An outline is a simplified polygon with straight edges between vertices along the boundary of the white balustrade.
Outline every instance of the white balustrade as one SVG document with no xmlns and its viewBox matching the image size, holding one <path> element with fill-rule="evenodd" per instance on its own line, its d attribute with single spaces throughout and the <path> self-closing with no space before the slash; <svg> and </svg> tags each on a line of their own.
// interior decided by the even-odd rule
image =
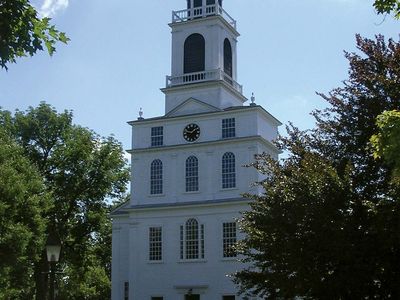
<svg viewBox="0 0 400 300">
<path fill-rule="evenodd" d="M 169 88 L 175 86 L 203 82 L 207 81 L 222 80 L 230 85 L 237 91 L 242 94 L 243 90 L 241 85 L 231 78 L 230 76 L 220 69 L 215 70 L 205 71 L 184 74 L 177 76 L 166 76 L 166 87 Z"/>
<path fill-rule="evenodd" d="M 194 19 L 199 18 L 203 18 L 214 15 L 219 15 L 223 17 L 232 27 L 236 29 L 236 22 L 217 2 L 217 4 L 198 7 L 177 11 L 172 11 L 172 23 L 176 23 L 183 22 Z"/>
</svg>

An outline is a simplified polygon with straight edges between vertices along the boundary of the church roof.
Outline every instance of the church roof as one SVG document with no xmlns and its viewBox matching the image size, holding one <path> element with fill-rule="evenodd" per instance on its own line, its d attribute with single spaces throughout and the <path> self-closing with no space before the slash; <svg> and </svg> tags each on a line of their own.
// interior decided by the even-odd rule
<svg viewBox="0 0 400 300">
<path fill-rule="evenodd" d="M 233 198 L 213 200 L 197 201 L 180 202 L 172 203 L 145 204 L 141 205 L 130 205 L 129 201 L 119 206 L 113 210 L 110 214 L 110 216 L 124 215 L 129 214 L 129 211 L 139 210 L 154 209 L 164 209 L 181 207 L 198 206 L 203 206 L 223 204 L 244 203 L 248 203 L 252 201 L 251 199 L 241 197 L 239 198 Z"/>
<path fill-rule="evenodd" d="M 252 106 L 234 106 L 223 109 L 219 109 L 214 111 L 208 112 L 204 112 L 189 114 L 185 115 L 171 116 L 167 114 L 163 116 L 144 119 L 129 121 L 128 124 L 132 125 L 138 123 L 142 123 L 155 121 L 162 120 L 167 120 L 177 118 L 186 118 L 190 116 L 194 116 L 209 115 L 228 112 L 237 111 L 252 110 L 256 109 L 262 111 L 279 126 L 283 124 L 282 123 L 260 105 L 254 105 Z M 195 100 L 198 101 L 200 100 Z"/>
</svg>

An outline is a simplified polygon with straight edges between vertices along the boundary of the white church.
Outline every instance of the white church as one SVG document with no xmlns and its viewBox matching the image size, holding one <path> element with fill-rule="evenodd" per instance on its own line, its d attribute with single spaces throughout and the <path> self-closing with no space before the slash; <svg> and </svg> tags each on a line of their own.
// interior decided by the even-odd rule
<svg viewBox="0 0 400 300">
<path fill-rule="evenodd" d="M 244 267 L 231 247 L 242 237 L 236 221 L 244 210 L 249 209 L 249 199 L 243 198 L 242 193 L 262 193 L 251 184 L 262 179 L 255 169 L 243 167 L 254 161 L 254 154 L 266 152 L 277 159 L 279 152 L 272 142 L 277 137 L 279 121 L 252 100 L 251 104 L 245 106 L 246 98 L 242 92 L 242 87 L 237 81 L 237 40 L 239 36 L 234 19 L 223 9 L 222 0 L 187 0 L 187 9 L 173 12 L 170 25 L 172 32 L 172 70 L 162 91 L 165 95 L 165 115 L 146 119 L 141 116 L 136 120 L 128 123 L 132 126 L 132 147 L 129 151 L 132 157 L 131 200 L 111 213 L 113 221 L 112 246 L 112 300 L 230 300 L 247 298 L 237 295 L 238 290 L 228 275 Z"/>
</svg>

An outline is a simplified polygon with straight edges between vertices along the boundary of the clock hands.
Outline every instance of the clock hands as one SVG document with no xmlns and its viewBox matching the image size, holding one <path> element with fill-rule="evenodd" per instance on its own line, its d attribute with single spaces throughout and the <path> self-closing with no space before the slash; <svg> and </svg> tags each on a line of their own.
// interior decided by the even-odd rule
<svg viewBox="0 0 400 300">
<path fill-rule="evenodd" d="M 196 128 L 191 131 L 187 130 L 186 129 L 186 133 L 188 133 L 189 134 L 194 132 L 198 129 Z"/>
</svg>

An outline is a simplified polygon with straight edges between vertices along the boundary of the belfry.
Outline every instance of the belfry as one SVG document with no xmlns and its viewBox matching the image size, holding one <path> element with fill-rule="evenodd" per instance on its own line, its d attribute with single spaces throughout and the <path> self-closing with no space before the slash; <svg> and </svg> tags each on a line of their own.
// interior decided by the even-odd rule
<svg viewBox="0 0 400 300">
<path fill-rule="evenodd" d="M 131 199 L 112 212 L 113 225 L 112 244 L 112 300 L 223 300 L 246 299 L 246 296 L 238 296 L 236 287 L 228 276 L 244 267 L 233 247 L 243 236 L 236 223 L 242 212 L 249 209 L 249 199 L 243 198 L 242 193 L 261 193 L 260 189 L 251 184 L 264 178 L 252 168 L 242 167 L 254 161 L 254 155 L 265 152 L 277 159 L 279 151 L 272 142 L 277 137 L 279 121 L 252 100 L 251 105 L 245 105 L 247 99 L 243 94 L 243 87 L 238 83 L 237 56 L 237 40 L 239 36 L 236 21 L 224 10 L 222 0 L 186 0 L 186 9 L 172 12 L 171 30 L 172 34 L 172 56 L 171 73 L 166 78 L 166 84 L 162 91 L 165 95 L 165 115 L 152 118 L 139 118 L 128 123 L 132 126 L 132 146 L 129 152 L 132 158 Z"/>
</svg>

